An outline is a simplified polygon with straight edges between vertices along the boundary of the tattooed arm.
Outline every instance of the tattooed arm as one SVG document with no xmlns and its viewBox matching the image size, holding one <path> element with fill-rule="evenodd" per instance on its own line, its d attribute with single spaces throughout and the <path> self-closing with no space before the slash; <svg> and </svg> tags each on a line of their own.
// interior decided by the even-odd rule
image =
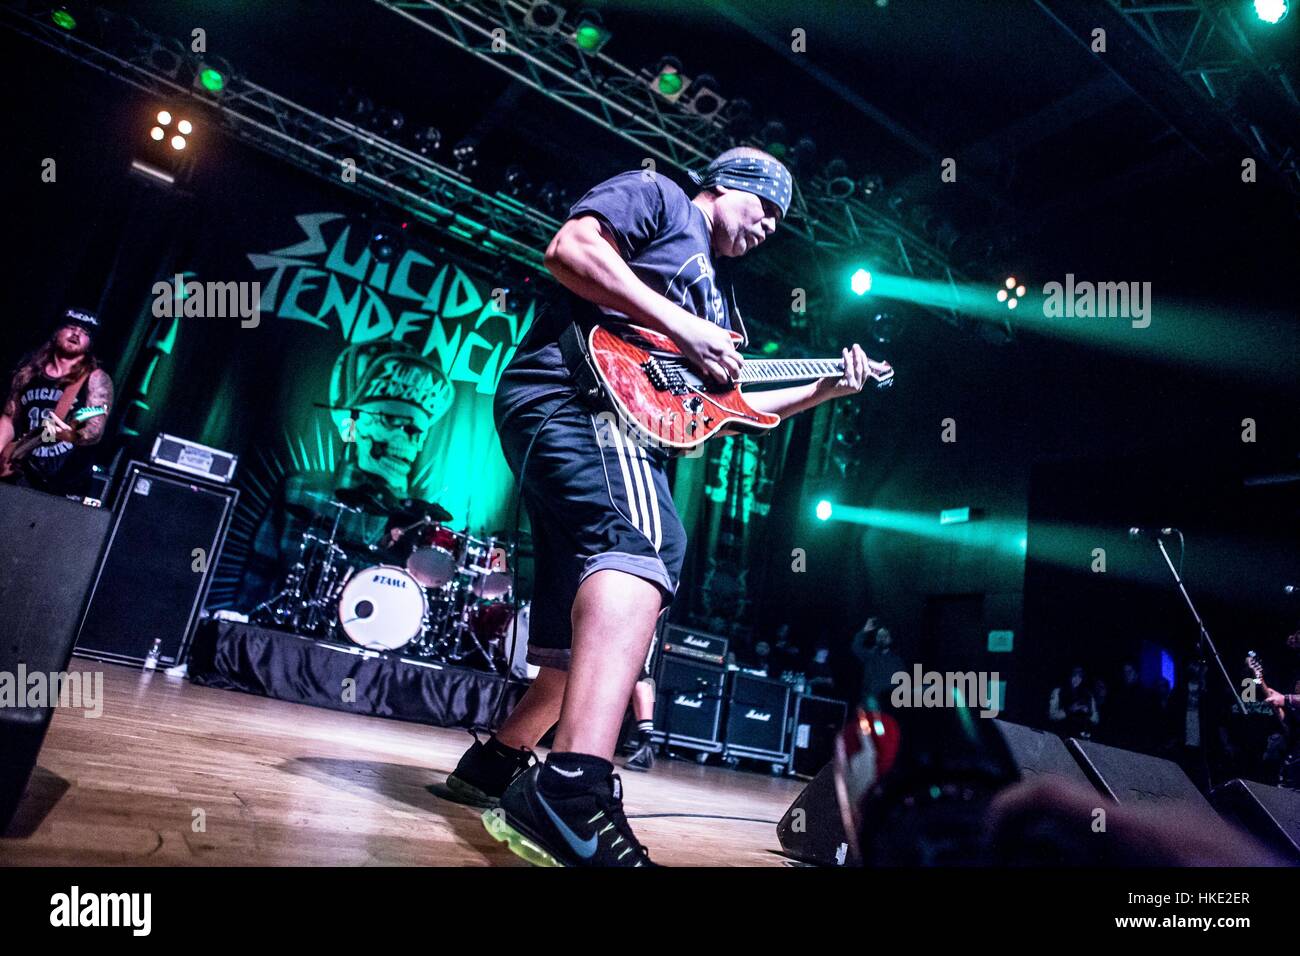
<svg viewBox="0 0 1300 956">
<path fill-rule="evenodd" d="M 91 374 L 87 383 L 86 406 L 102 406 L 110 413 L 113 399 L 113 386 L 110 376 L 100 368 Z M 107 414 L 86 421 L 77 431 L 73 440 L 76 445 L 91 445 L 99 442 L 105 430 L 108 418 Z"/>
</svg>

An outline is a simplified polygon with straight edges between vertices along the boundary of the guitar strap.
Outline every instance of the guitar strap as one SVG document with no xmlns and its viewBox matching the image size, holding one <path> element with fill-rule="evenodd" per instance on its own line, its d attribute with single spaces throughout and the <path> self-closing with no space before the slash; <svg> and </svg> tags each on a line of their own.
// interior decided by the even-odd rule
<svg viewBox="0 0 1300 956">
<path fill-rule="evenodd" d="M 80 392 L 88 380 L 90 373 L 86 372 L 64 389 L 60 398 L 53 409 L 53 414 L 66 423 L 68 415 Z"/>
<path fill-rule="evenodd" d="M 581 400 L 590 407 L 603 410 L 609 407 L 606 401 L 603 387 L 590 362 L 581 325 L 576 320 L 568 323 L 559 336 L 559 345 L 564 362 L 572 377 Z"/>
</svg>

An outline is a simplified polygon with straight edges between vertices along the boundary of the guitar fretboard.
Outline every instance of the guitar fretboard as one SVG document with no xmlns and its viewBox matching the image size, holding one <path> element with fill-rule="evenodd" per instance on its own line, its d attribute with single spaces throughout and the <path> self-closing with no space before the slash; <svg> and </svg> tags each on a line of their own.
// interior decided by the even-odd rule
<svg viewBox="0 0 1300 956">
<path fill-rule="evenodd" d="M 742 368 L 740 383 L 805 380 L 843 376 L 843 361 L 834 359 L 808 359 L 788 360 L 766 359 L 746 359 Z"/>
</svg>

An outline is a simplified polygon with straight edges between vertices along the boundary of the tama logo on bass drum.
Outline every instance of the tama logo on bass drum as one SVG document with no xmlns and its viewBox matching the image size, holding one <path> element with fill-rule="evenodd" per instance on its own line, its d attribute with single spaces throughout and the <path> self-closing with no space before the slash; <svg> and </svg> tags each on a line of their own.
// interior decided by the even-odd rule
<svg viewBox="0 0 1300 956">
<path fill-rule="evenodd" d="M 406 581 L 396 578 L 379 575 L 375 577 L 375 582 L 379 584 L 403 589 L 407 587 Z"/>
</svg>

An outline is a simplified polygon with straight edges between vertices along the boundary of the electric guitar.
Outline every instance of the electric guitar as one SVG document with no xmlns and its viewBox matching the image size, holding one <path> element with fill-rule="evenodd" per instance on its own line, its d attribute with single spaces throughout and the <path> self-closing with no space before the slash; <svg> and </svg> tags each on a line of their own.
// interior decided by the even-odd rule
<svg viewBox="0 0 1300 956">
<path fill-rule="evenodd" d="M 19 462 L 25 458 L 38 446 L 50 440 L 46 438 L 47 426 L 52 427 L 54 423 L 48 418 L 39 425 L 27 431 L 0 452 L 0 478 L 7 477 L 14 473 Z M 105 415 L 109 412 L 106 406 L 87 406 L 73 412 L 69 425 L 78 431 L 88 421 Z"/>
<path fill-rule="evenodd" d="M 696 447 L 726 428 L 758 434 L 780 423 L 780 416 L 753 409 L 741 391 L 743 385 L 800 382 L 844 376 L 843 359 L 746 359 L 737 382 L 717 384 L 696 371 L 668 335 L 630 324 L 614 327 L 597 324 L 587 333 L 584 352 L 601 389 L 613 404 L 624 424 L 650 443 L 685 451 Z M 868 360 L 868 375 L 879 388 L 891 386 L 895 372 L 888 363 Z M 732 342 L 739 344 L 741 336 L 731 331 Z"/>
<path fill-rule="evenodd" d="M 1249 651 L 1246 658 L 1246 663 L 1254 675 L 1255 681 L 1267 697 L 1272 691 L 1265 682 L 1262 662 L 1254 651 Z M 1277 705 L 1273 705 L 1272 710 L 1279 720 L 1285 723 L 1285 716 L 1284 707 Z"/>
</svg>

